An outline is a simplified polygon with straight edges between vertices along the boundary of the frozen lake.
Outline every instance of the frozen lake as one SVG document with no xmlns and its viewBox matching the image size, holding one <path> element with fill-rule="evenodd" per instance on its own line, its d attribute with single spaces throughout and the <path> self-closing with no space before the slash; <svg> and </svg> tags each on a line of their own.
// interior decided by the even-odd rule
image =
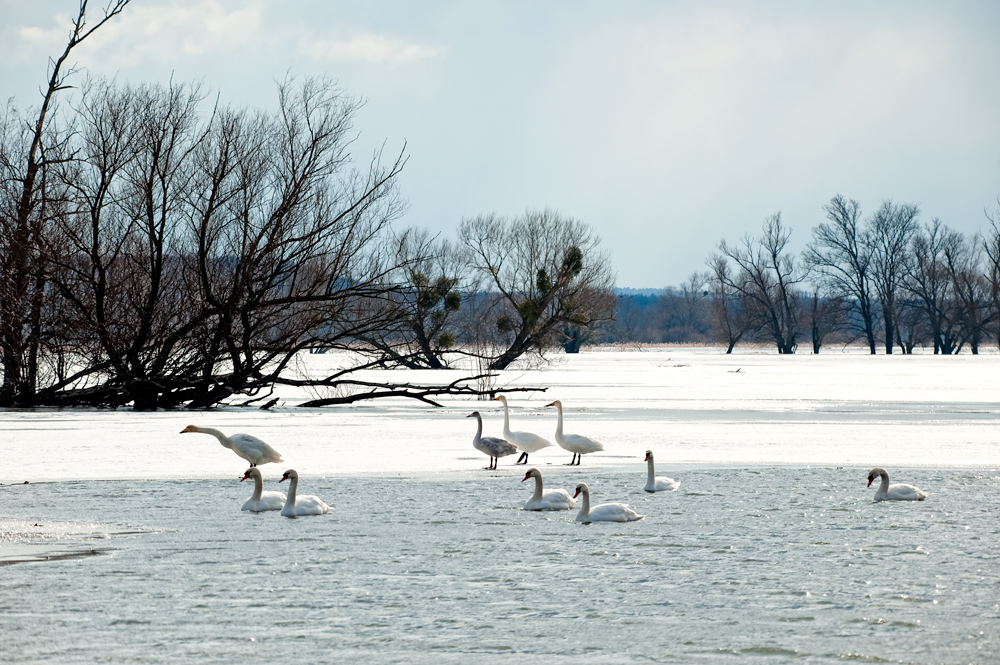
<svg viewBox="0 0 1000 665">
<path fill-rule="evenodd" d="M 400 400 L 304 412 L 293 405 L 308 396 L 287 393 L 275 412 L 233 409 L 204 413 L 0 412 L 0 560 L 51 560 L 0 566 L 0 660 L 24 662 L 493 662 L 505 654 L 510 662 L 831 662 L 990 663 L 1000 655 L 997 548 L 1000 502 L 1000 357 L 871 357 L 855 354 L 779 357 L 768 352 L 726 356 L 708 348 L 642 352 L 601 352 L 561 358 L 549 369 L 504 373 L 499 384 L 550 386 L 546 393 L 511 396 L 512 427 L 551 436 L 556 415 L 542 405 L 559 398 L 566 405 L 566 429 L 602 440 L 608 451 L 584 457 L 582 467 L 564 467 L 570 453 L 554 448 L 530 457 L 552 488 L 588 481 L 596 501 L 624 501 L 648 516 L 636 523 L 579 525 L 571 512 L 535 514 L 518 510 L 532 489 L 508 457 L 495 473 L 481 470 L 488 460 L 471 448 L 473 408 L 484 412 L 487 434 L 499 435 L 503 416 L 498 402 L 448 401 L 442 410 Z M 301 493 L 318 494 L 334 507 L 329 515 L 293 520 L 238 511 L 252 489 L 236 481 L 246 465 L 209 436 L 178 433 L 189 423 L 257 434 L 281 451 L 287 464 L 262 466 L 268 490 L 287 466 L 300 470 Z M 865 475 L 873 465 L 887 466 L 894 482 L 909 482 L 931 493 L 926 502 L 873 504 Z M 658 473 L 681 480 L 679 492 L 644 494 L 646 447 L 657 452 Z"/>
</svg>

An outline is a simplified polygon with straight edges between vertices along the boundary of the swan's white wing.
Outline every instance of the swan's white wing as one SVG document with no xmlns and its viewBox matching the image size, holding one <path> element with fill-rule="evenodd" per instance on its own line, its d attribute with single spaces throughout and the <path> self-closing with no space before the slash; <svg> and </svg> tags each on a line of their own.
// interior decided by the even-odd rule
<svg viewBox="0 0 1000 665">
<path fill-rule="evenodd" d="M 233 446 L 233 450 L 240 456 L 254 464 L 259 464 L 283 461 L 279 453 L 266 443 L 260 439 L 254 436 L 240 433 L 228 437 Z"/>
<path fill-rule="evenodd" d="M 530 432 L 512 431 L 505 434 L 507 440 L 523 452 L 533 453 L 553 444 L 545 438 Z"/>
<path fill-rule="evenodd" d="M 635 521 L 645 517 L 628 508 L 627 504 L 613 503 L 601 504 L 591 509 L 587 521 L 607 521 L 622 522 Z"/>
<path fill-rule="evenodd" d="M 296 502 L 294 506 L 290 506 L 286 505 L 281 512 L 282 516 L 291 517 L 326 514 L 329 510 L 329 506 L 318 497 L 313 495 L 302 495 L 296 497 Z"/>
<path fill-rule="evenodd" d="M 673 491 L 678 489 L 681 483 L 679 482 L 667 477 L 656 477 L 651 484 L 648 481 L 644 489 L 649 492 L 666 491 Z"/>
<path fill-rule="evenodd" d="M 914 486 L 906 484 L 894 484 L 889 487 L 884 500 L 907 501 L 920 501 L 926 498 L 928 494 Z"/>
<path fill-rule="evenodd" d="M 565 489 L 551 489 L 543 491 L 543 496 L 537 501 L 531 499 L 524 505 L 523 510 L 530 510 L 541 511 L 548 510 L 567 510 L 572 509 L 575 505 L 575 501 Z"/>
<path fill-rule="evenodd" d="M 572 452 L 583 454 L 596 452 L 605 450 L 603 444 L 587 437 L 581 435 L 571 434 L 564 434 L 559 442 L 563 448 Z"/>
</svg>

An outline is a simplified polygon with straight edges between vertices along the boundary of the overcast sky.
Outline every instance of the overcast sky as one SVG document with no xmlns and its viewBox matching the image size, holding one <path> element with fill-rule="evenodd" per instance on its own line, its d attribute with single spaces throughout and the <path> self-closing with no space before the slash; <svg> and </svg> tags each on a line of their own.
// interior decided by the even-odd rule
<svg viewBox="0 0 1000 665">
<path fill-rule="evenodd" d="M 274 81 L 291 74 L 334 76 L 347 91 L 368 100 L 355 122 L 361 135 L 353 152 L 364 162 L 381 143 L 411 155 L 400 185 L 411 206 L 402 223 L 452 234 L 461 218 L 487 212 L 515 215 L 527 208 L 551 207 L 595 226 L 612 254 L 620 286 L 655 287 L 677 284 L 703 264 L 720 239 L 757 231 L 766 216 L 780 210 L 798 250 L 822 218 L 821 206 L 837 193 L 859 200 L 867 214 L 885 198 L 919 204 L 924 222 L 936 217 L 965 233 L 980 230 L 1000 191 L 1000 2 L 980 2 L 495 2 L 137 1 L 80 49 L 75 60 L 90 72 L 148 81 L 200 79 L 235 105 L 275 106 Z M 37 103 L 48 56 L 62 52 L 75 3 L 67 0 L 34 3 L 0 0 L 0 97 L 14 97 L 20 107 Z"/>
</svg>

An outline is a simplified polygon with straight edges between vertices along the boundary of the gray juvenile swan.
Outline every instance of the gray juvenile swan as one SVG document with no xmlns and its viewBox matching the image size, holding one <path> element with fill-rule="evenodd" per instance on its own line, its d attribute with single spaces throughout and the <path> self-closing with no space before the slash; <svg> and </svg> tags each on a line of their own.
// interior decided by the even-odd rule
<svg viewBox="0 0 1000 665">
<path fill-rule="evenodd" d="M 879 466 L 871 469 L 868 475 L 868 486 L 869 488 L 876 477 L 881 477 L 881 483 L 874 497 L 873 501 L 923 501 L 929 495 L 916 487 L 908 484 L 896 484 L 890 485 L 887 471 Z"/>
<path fill-rule="evenodd" d="M 497 460 L 501 457 L 511 455 L 517 453 L 517 448 L 506 440 L 494 437 L 482 437 L 483 424 L 480 413 L 476 411 L 465 417 L 475 417 L 477 421 L 478 427 L 477 432 L 473 440 L 473 446 L 477 449 L 490 457 L 490 466 L 484 468 L 490 470 L 496 469 Z"/>
<path fill-rule="evenodd" d="M 543 437 L 533 433 L 518 431 L 511 431 L 509 425 L 509 412 L 507 398 L 502 395 L 498 395 L 495 399 L 502 402 L 504 409 L 504 439 L 516 446 L 523 453 L 514 464 L 527 464 L 529 453 L 534 453 L 546 447 L 552 446 L 552 443 Z"/>
<path fill-rule="evenodd" d="M 200 433 L 209 434 L 216 437 L 223 446 L 232 450 L 239 456 L 248 461 L 252 467 L 266 463 L 283 462 L 281 455 L 269 445 L 255 436 L 239 433 L 227 437 L 221 431 L 211 428 L 204 428 L 189 424 L 181 433 Z"/>
</svg>

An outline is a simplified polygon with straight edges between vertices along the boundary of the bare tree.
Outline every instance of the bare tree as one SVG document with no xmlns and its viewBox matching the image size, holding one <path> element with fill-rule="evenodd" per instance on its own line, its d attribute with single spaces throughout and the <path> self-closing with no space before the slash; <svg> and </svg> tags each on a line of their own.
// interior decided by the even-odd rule
<svg viewBox="0 0 1000 665">
<path fill-rule="evenodd" d="M 447 241 L 431 235 L 425 230 L 409 229 L 399 238 L 399 252 L 392 280 L 398 285 L 392 298 L 394 324 L 359 335 L 359 340 L 371 346 L 371 355 L 383 358 L 385 366 L 438 369 L 448 366 L 445 354 L 456 351 L 457 339 L 454 321 L 463 301 L 461 291 L 466 270 L 461 253 Z"/>
<path fill-rule="evenodd" d="M 738 290 L 734 286 L 736 278 L 732 273 L 732 267 L 724 256 L 715 255 L 708 260 L 711 269 L 709 282 L 711 303 L 710 312 L 713 323 L 713 335 L 727 346 L 726 354 L 731 354 L 737 343 L 757 331 L 757 325 L 747 310 Z"/>
<path fill-rule="evenodd" d="M 839 302 L 849 309 L 851 316 L 847 319 L 863 334 L 872 354 L 877 353 L 875 336 L 877 319 L 874 309 L 872 277 L 874 246 L 866 241 L 865 233 L 860 224 L 861 211 L 859 202 L 852 200 L 848 201 L 838 194 L 823 208 L 829 221 L 822 223 L 813 229 L 813 239 L 804 252 L 802 259 L 810 276 Z"/>
<path fill-rule="evenodd" d="M 723 240 L 719 245 L 721 255 L 735 263 L 738 269 L 735 275 L 726 271 L 721 273 L 727 279 L 725 286 L 740 298 L 750 315 L 772 340 L 781 354 L 794 353 L 799 336 L 800 300 L 796 286 L 801 280 L 797 274 L 793 258 L 786 252 L 790 233 L 781 223 L 780 212 L 765 219 L 760 239 L 746 235 L 739 245 L 731 245 Z M 721 274 L 716 270 L 717 277 Z"/>
<path fill-rule="evenodd" d="M 956 300 L 955 305 L 959 313 L 959 321 L 963 343 L 967 343 L 972 353 L 977 354 L 995 314 L 990 291 L 990 284 L 982 269 L 982 245 L 976 240 L 967 239 L 958 233 L 958 241 L 945 247 L 944 258 L 952 286 L 952 292 Z"/>
<path fill-rule="evenodd" d="M 986 269 L 984 275 L 988 283 L 993 313 L 993 323 L 991 327 L 994 340 L 1000 348 L 1000 210 L 996 213 L 986 213 L 991 228 L 981 238 L 983 250 L 986 254 Z"/>
<path fill-rule="evenodd" d="M 846 327 L 850 312 L 844 300 L 835 296 L 820 298 L 818 291 L 814 291 L 811 297 L 808 311 L 811 330 L 811 338 L 813 353 L 819 354 L 825 340 L 830 334 L 838 332 Z"/>
<path fill-rule="evenodd" d="M 542 351 L 548 346 L 559 342 L 560 327 L 566 324 L 587 328 L 612 318 L 614 309 L 613 283 L 614 277 L 608 257 L 600 249 L 600 240 L 583 222 L 562 216 L 553 210 L 527 211 L 523 216 L 511 220 L 490 214 L 462 221 L 459 231 L 460 242 L 468 251 L 472 268 L 480 275 L 492 294 L 488 319 L 496 328 L 504 347 L 490 363 L 490 369 L 503 369 L 530 350 Z"/>
<path fill-rule="evenodd" d="M 911 204 L 893 205 L 891 201 L 885 200 L 869 221 L 866 242 L 870 245 L 872 254 L 872 276 L 882 311 L 882 317 L 885 330 L 885 346 L 887 354 L 891 354 L 898 335 L 896 323 L 897 310 L 897 300 L 904 278 L 910 240 L 917 227 L 916 219 L 919 207 Z M 900 340 L 900 346 L 905 348 Z"/>
<path fill-rule="evenodd" d="M 87 25 L 87 0 L 81 0 L 63 53 L 50 64 L 49 79 L 38 111 L 32 120 L 26 119 L 26 134 L 3 146 L 3 193 L 16 199 L 0 205 L 0 293 L 0 352 L 3 364 L 3 381 L 0 385 L 0 405 L 16 403 L 20 394 L 32 395 L 35 389 L 34 377 L 25 376 L 25 355 L 30 343 L 25 334 L 32 310 L 39 310 L 41 295 L 32 294 L 32 287 L 44 288 L 44 269 L 36 242 L 40 236 L 41 210 L 47 197 L 44 189 L 45 171 L 50 164 L 64 158 L 64 152 L 60 148 L 66 137 L 50 131 L 50 114 L 54 109 L 58 92 L 67 88 L 67 80 L 76 70 L 66 64 L 73 50 L 106 23 L 123 11 L 129 0 L 114 0 L 105 7 L 102 18 L 92 26 Z M 12 139 L 8 128 L 4 133 L 6 140 Z"/>
<path fill-rule="evenodd" d="M 954 307 L 953 283 L 950 278 L 945 257 L 960 240 L 958 235 L 936 218 L 922 229 L 917 229 L 910 243 L 911 250 L 908 261 L 904 265 L 906 278 L 903 286 L 917 301 L 927 323 L 934 346 L 934 354 L 952 354 L 960 344 L 959 314 Z"/>
</svg>

